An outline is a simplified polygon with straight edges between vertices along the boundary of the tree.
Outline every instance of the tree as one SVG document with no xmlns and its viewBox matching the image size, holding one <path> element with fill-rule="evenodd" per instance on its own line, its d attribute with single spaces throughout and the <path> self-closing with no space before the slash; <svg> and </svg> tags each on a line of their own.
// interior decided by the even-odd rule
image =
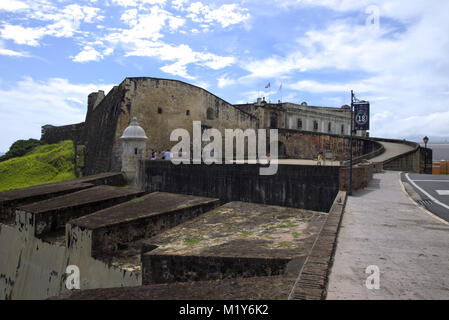
<svg viewBox="0 0 449 320">
<path fill-rule="evenodd" d="M 23 156 L 34 149 L 36 147 L 45 144 L 45 143 L 39 140 L 33 139 L 29 139 L 27 140 L 18 140 L 12 144 L 8 152 L 4 155 L 0 157 L 0 162 L 5 161 L 12 158 L 19 157 Z"/>
</svg>

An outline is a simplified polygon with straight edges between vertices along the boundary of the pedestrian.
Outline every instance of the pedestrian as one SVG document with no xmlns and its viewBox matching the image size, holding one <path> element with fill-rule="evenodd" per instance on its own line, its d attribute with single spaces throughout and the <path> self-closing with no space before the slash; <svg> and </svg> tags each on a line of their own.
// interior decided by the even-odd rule
<svg viewBox="0 0 449 320">
<path fill-rule="evenodd" d="M 164 152 L 164 159 L 167 160 L 171 160 L 171 152 L 167 150 L 167 151 Z"/>
<path fill-rule="evenodd" d="M 321 166 L 322 162 L 322 156 L 320 152 L 318 155 L 318 158 L 317 165 Z"/>
<path fill-rule="evenodd" d="M 271 162 L 271 154 L 269 153 L 267 153 L 267 163 L 270 164 Z"/>
</svg>

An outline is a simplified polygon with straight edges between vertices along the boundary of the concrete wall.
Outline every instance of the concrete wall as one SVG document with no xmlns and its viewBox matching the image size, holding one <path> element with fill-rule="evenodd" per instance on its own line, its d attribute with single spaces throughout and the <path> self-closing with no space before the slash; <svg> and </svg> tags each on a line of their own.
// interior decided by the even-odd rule
<svg viewBox="0 0 449 320">
<path fill-rule="evenodd" d="M 87 175 L 111 171 L 119 171 L 121 167 L 122 146 L 120 137 L 132 118 L 136 117 L 149 138 L 146 144 L 148 155 L 152 150 L 159 151 L 170 149 L 176 142 L 170 142 L 170 134 L 175 129 L 182 128 L 187 130 L 192 137 L 192 121 L 201 121 L 203 128 L 216 128 L 222 132 L 226 129 L 268 128 L 272 127 L 289 129 L 280 129 L 281 141 L 285 146 L 287 155 L 293 158 L 312 159 L 325 150 L 332 150 L 335 160 L 346 160 L 349 148 L 348 137 L 341 135 L 341 124 L 345 124 L 345 134 L 349 133 L 350 112 L 344 109 L 302 106 L 289 103 L 233 105 L 203 89 L 181 81 L 151 78 L 126 78 L 120 85 L 115 87 L 104 97 L 103 92 L 93 93 L 88 96 L 88 109 L 85 123 L 61 127 L 43 126 L 42 140 L 51 143 L 66 139 L 73 140 L 86 145 L 83 173 Z M 367 140 L 355 139 L 354 153 L 356 157 L 372 151 L 377 147 Z M 299 117 L 303 118 L 304 131 L 296 130 Z M 311 132 L 314 120 L 318 121 L 318 132 Z M 275 125 L 271 126 L 271 116 L 276 118 Z M 330 135 L 327 126 L 331 121 L 331 131 Z"/>
<path fill-rule="evenodd" d="M 123 87 L 119 86 L 112 89 L 108 94 L 91 113 L 87 115 L 88 122 L 86 122 L 85 129 L 86 150 L 84 174 L 87 175 L 110 171 L 119 171 L 121 166 L 121 154 L 112 151 L 114 143 L 121 136 L 116 133 L 119 116 L 125 113 L 124 104 L 125 91 Z"/>
<path fill-rule="evenodd" d="M 20 231 L 14 227 L 0 224 L 0 271 L 0 299 L 43 299 L 68 292 L 65 286 L 66 274 L 66 266 L 75 264 L 80 270 L 80 283 L 81 289 L 118 287 L 123 286 L 134 286 L 141 285 L 141 275 L 108 265 L 92 258 L 81 250 L 69 250 L 64 246 L 48 243 L 34 237 L 24 230 Z"/>
<path fill-rule="evenodd" d="M 317 132 L 311 132 L 295 130 L 279 129 L 279 140 L 285 147 L 287 158 L 312 159 L 316 159 L 319 152 L 323 153 L 326 149 L 332 151 L 334 160 L 343 161 L 349 159 L 350 147 L 350 140 L 349 136 L 344 136 L 333 134 L 325 134 Z M 371 153 L 382 148 L 380 144 L 371 140 L 358 137 L 353 137 L 353 157 L 359 157 Z"/>
<path fill-rule="evenodd" d="M 307 209 L 311 210 L 327 212 L 339 190 L 339 167 L 326 167 L 287 165 L 280 165 L 276 175 L 268 176 L 259 176 L 259 165 L 201 165 L 174 165 L 168 161 L 154 161 L 148 160 L 141 163 L 139 170 L 139 180 L 143 189 L 148 192 L 161 191 L 219 198 L 224 202 L 233 201 L 244 201 Z"/>
<path fill-rule="evenodd" d="M 257 118 L 236 108 L 232 105 L 203 89 L 180 81 L 149 78 L 128 78 L 119 86 L 124 88 L 126 92 L 121 114 L 118 119 L 113 148 L 113 169 L 118 168 L 115 162 L 122 152 L 122 144 L 118 139 L 129 124 L 132 117 L 137 117 L 139 124 L 145 131 L 148 138 L 147 143 L 147 152 L 151 155 L 151 150 L 160 151 L 169 149 L 178 142 L 170 142 L 170 135 L 173 130 L 180 128 L 186 129 L 193 137 L 193 121 L 201 121 L 203 126 L 217 129 L 224 133 L 224 128 L 239 128 L 243 129 L 250 128 L 257 128 L 259 123 Z"/>
<path fill-rule="evenodd" d="M 224 128 L 258 128 L 259 122 L 256 117 L 241 110 L 203 89 L 180 81 L 150 78 L 126 78 L 120 85 L 115 87 L 103 98 L 101 94 L 91 94 L 85 123 L 72 126 L 57 127 L 45 126 L 42 137 L 44 141 L 54 141 L 64 139 L 75 139 L 72 132 L 76 131 L 78 140 L 86 144 L 86 148 L 84 174 L 87 175 L 110 171 L 119 171 L 121 167 L 122 144 L 120 138 L 132 118 L 136 117 L 149 138 L 146 143 L 147 151 L 171 149 L 177 142 L 170 142 L 170 135 L 173 130 L 179 128 L 184 128 L 192 135 L 192 121 L 200 121 L 205 128 L 212 127 L 224 132 Z"/>
<path fill-rule="evenodd" d="M 372 138 L 372 140 L 377 141 L 382 141 L 396 143 L 400 143 L 405 144 L 411 146 L 413 150 L 385 161 L 384 160 L 383 166 L 383 170 L 402 171 L 418 173 L 424 173 L 425 163 L 425 159 L 427 162 L 427 173 L 431 173 L 430 169 L 432 165 L 432 150 L 430 149 L 421 148 L 418 143 L 404 140 L 389 139 L 379 138 Z"/>
<path fill-rule="evenodd" d="M 79 144 L 84 144 L 84 123 L 79 123 L 77 124 L 62 126 L 58 126 L 46 125 L 42 127 L 41 137 L 41 141 L 44 141 L 45 143 L 52 144 L 57 143 L 61 141 L 67 140 L 71 140 Z"/>
<path fill-rule="evenodd" d="M 375 168 L 375 164 L 361 164 L 353 167 L 353 183 L 352 187 L 353 191 L 359 190 L 367 187 L 369 183 L 372 179 Z M 349 191 L 350 173 L 350 167 L 340 167 L 340 190 L 345 191 Z"/>
</svg>

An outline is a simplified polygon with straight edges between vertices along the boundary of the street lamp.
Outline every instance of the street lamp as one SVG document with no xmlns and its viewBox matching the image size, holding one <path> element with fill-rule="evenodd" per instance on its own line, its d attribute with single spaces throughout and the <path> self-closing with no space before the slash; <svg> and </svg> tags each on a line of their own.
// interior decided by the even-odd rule
<svg viewBox="0 0 449 320">
<path fill-rule="evenodd" d="M 429 139 L 426 135 L 423 139 L 423 141 L 425 145 L 425 161 L 424 172 L 426 175 L 427 171 L 427 144 L 429 140 Z"/>
</svg>

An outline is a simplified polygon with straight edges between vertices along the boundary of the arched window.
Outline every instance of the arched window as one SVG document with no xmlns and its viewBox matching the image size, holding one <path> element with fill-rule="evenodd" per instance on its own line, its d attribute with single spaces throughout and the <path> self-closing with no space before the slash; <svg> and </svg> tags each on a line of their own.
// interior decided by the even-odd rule
<svg viewBox="0 0 449 320">
<path fill-rule="evenodd" d="M 207 111 L 207 120 L 214 120 L 215 118 L 214 110 L 212 108 L 208 108 Z"/>
<path fill-rule="evenodd" d="M 297 125 L 298 129 L 302 129 L 303 125 L 302 123 L 302 119 L 298 119 Z"/>
<path fill-rule="evenodd" d="M 313 125 L 313 129 L 314 131 L 318 131 L 318 121 L 314 120 Z"/>
<path fill-rule="evenodd" d="M 343 123 L 341 126 L 341 133 L 343 136 L 344 132 L 344 128 L 345 130 Z"/>
<path fill-rule="evenodd" d="M 332 130 L 332 125 L 330 121 L 328 124 L 328 132 L 331 132 Z"/>
</svg>

